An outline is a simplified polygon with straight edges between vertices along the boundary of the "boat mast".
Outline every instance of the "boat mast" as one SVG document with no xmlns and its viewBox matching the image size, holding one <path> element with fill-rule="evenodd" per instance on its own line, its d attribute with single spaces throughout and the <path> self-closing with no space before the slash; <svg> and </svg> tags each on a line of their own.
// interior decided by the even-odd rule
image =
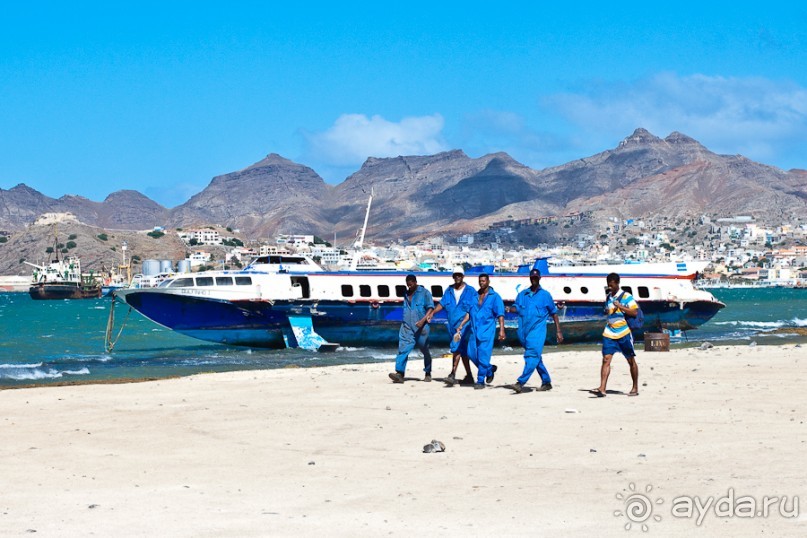
<svg viewBox="0 0 807 538">
<path fill-rule="evenodd" d="M 354 244 L 354 250 L 353 259 L 351 265 L 351 269 L 356 271 L 361 249 L 362 249 L 369 217 L 373 196 L 373 189 L 371 188 L 370 196 L 369 197 L 365 216 L 358 240 Z"/>
<path fill-rule="evenodd" d="M 122 257 L 122 264 L 119 269 L 126 269 L 126 274 L 127 280 L 126 278 L 127 285 L 131 280 L 131 268 L 126 258 L 127 242 L 124 240 L 121 245 Z"/>
<path fill-rule="evenodd" d="M 354 248 L 359 249 L 363 248 L 363 243 L 365 236 L 367 226 L 373 197 L 373 190 L 371 187 L 371 192 L 369 198 L 363 225 L 361 229 L 359 238 L 354 245 Z"/>
</svg>

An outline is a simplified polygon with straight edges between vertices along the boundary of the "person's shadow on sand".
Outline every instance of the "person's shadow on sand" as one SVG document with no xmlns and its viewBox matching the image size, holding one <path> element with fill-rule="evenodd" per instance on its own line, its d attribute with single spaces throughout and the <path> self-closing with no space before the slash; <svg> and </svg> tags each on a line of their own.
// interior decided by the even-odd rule
<svg viewBox="0 0 807 538">
<path fill-rule="evenodd" d="M 612 390 L 606 390 L 605 394 L 601 393 L 598 389 L 582 389 L 582 388 L 577 391 L 586 392 L 591 394 L 591 398 L 601 398 L 607 395 L 625 395 L 624 391 Z"/>
</svg>

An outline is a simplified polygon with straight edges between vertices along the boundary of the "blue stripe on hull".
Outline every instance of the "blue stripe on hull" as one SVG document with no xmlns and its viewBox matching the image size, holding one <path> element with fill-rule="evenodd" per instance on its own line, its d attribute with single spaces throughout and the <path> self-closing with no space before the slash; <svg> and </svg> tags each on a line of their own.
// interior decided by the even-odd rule
<svg viewBox="0 0 807 538">
<path fill-rule="evenodd" d="M 192 296 L 142 292 L 135 292 L 124 295 L 126 302 L 153 321 L 186 335 L 203 340 L 225 344 L 261 347 L 284 347 L 284 335 L 291 331 L 287 315 L 311 315 L 313 327 L 317 334 L 331 342 L 354 346 L 393 347 L 397 345 L 402 313 L 401 303 L 394 302 L 377 304 L 365 302 L 346 303 L 339 301 L 318 302 L 302 301 L 277 301 L 273 303 L 261 301 L 246 301 L 232 302 Z M 723 307 L 722 303 L 704 301 L 686 304 L 682 309 L 676 302 L 641 302 L 645 317 L 645 331 L 656 331 L 663 328 L 689 330 L 706 322 Z M 565 342 L 599 342 L 605 322 L 602 303 L 568 303 L 559 313 Z M 430 341 L 435 345 L 449 345 L 449 340 L 444 313 L 440 312 L 431 325 Z M 505 319 L 506 331 L 506 345 L 519 346 L 516 334 L 517 318 L 516 314 L 507 314 Z M 554 344 L 556 331 L 551 328 L 547 331 L 547 343 Z M 643 331 L 633 334 L 638 340 Z"/>
</svg>

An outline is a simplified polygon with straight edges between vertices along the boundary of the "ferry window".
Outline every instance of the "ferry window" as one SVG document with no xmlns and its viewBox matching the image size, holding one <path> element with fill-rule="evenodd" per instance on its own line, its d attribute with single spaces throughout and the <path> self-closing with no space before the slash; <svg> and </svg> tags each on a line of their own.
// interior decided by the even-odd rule
<svg viewBox="0 0 807 538">
<path fill-rule="evenodd" d="M 216 277 L 215 280 L 217 286 L 228 286 L 233 284 L 233 282 L 232 277 Z"/>
<path fill-rule="evenodd" d="M 629 294 L 633 295 L 632 288 L 629 286 L 623 286 L 621 289 Z"/>
<path fill-rule="evenodd" d="M 213 277 L 200 277 L 196 278 L 196 285 L 199 286 L 213 286 Z"/>
<path fill-rule="evenodd" d="M 572 292 L 571 288 L 567 286 L 566 285 L 563 289 L 564 293 L 569 294 Z"/>
<path fill-rule="evenodd" d="M 193 278 L 177 278 L 168 286 L 173 287 L 191 287 L 194 285 Z"/>
<path fill-rule="evenodd" d="M 404 297 L 406 293 L 407 289 L 405 285 L 396 285 L 395 288 L 396 296 L 399 297 Z"/>
<path fill-rule="evenodd" d="M 363 297 L 369 297 L 372 295 L 371 290 L 371 286 L 369 285 L 361 285 L 359 286 L 360 296 Z"/>
<path fill-rule="evenodd" d="M 167 280 L 162 282 L 157 286 L 162 288 L 169 287 L 172 282 L 173 284 L 173 280 Z"/>
<path fill-rule="evenodd" d="M 581 291 L 582 294 L 587 294 L 589 290 L 588 289 L 587 287 L 581 287 L 580 291 Z"/>
<path fill-rule="evenodd" d="M 237 277 L 239 276 L 235 277 L 235 284 L 238 285 L 252 285 L 252 282 L 251 277 Z"/>
<path fill-rule="evenodd" d="M 640 286 L 636 289 L 638 289 L 638 294 L 640 298 L 649 298 L 650 296 L 648 287 L 644 286 Z"/>
<path fill-rule="evenodd" d="M 378 288 L 378 296 L 381 297 L 389 297 L 390 295 L 390 289 L 388 285 L 379 285 Z"/>
<path fill-rule="evenodd" d="M 353 290 L 353 286 L 351 285 L 344 284 L 341 286 L 342 296 L 345 297 L 352 297 L 354 293 Z"/>
<path fill-rule="evenodd" d="M 443 290 L 442 286 L 438 285 L 431 285 L 431 290 L 433 297 L 442 297 L 443 295 Z"/>
</svg>

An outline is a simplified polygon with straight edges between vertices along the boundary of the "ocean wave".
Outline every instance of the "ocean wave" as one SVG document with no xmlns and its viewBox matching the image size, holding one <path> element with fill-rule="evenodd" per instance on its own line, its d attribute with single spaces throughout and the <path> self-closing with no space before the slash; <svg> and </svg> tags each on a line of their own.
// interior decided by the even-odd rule
<svg viewBox="0 0 807 538">
<path fill-rule="evenodd" d="M 367 348 L 361 347 L 360 347 L 338 346 L 336 349 L 337 352 L 349 352 L 362 351 L 366 349 Z"/>
<path fill-rule="evenodd" d="M 17 363 L 17 364 L 12 363 L 6 364 L 0 364 L 0 369 L 29 368 L 39 368 L 44 364 L 41 362 L 34 364 L 21 364 Z"/>
<path fill-rule="evenodd" d="M 57 363 L 62 363 L 91 362 L 99 362 L 103 363 L 111 361 L 113 357 L 109 355 L 67 355 L 59 357 L 59 358 L 50 362 Z"/>
<path fill-rule="evenodd" d="M 4 379 L 16 381 L 32 381 L 48 379 L 55 379 L 63 377 L 65 375 L 86 375 L 90 373 L 88 368 L 84 367 L 78 370 L 66 370 L 62 371 L 51 368 L 45 369 L 34 368 L 32 369 L 26 369 L 20 368 L 16 369 L 9 369 L 8 371 L 0 372 L 0 379 Z"/>
<path fill-rule="evenodd" d="M 760 321 L 738 320 L 718 322 L 714 322 L 714 325 L 755 328 L 764 329 L 775 329 L 785 327 L 802 327 L 807 326 L 807 319 L 794 318 L 789 320 L 783 320 L 764 322 Z"/>
<path fill-rule="evenodd" d="M 86 366 L 78 370 L 66 370 L 62 371 L 63 374 L 68 375 L 86 375 L 90 373 L 89 369 Z"/>
</svg>

